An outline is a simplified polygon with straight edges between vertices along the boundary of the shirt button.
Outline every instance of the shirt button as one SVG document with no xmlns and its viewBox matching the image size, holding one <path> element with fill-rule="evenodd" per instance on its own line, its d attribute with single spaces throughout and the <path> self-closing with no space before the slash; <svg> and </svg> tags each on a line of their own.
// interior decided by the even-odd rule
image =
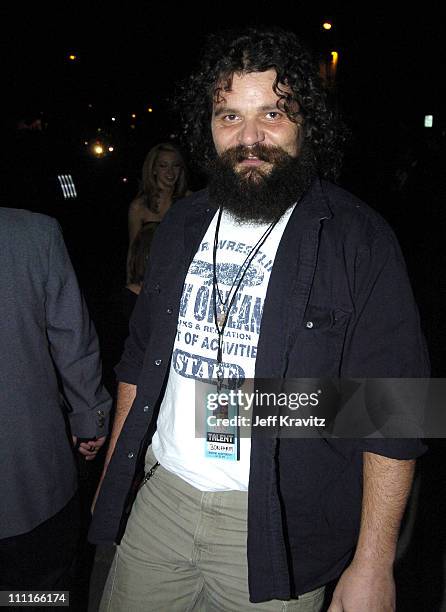
<svg viewBox="0 0 446 612">
<path fill-rule="evenodd" d="M 170 308 L 169 308 L 166 310 L 167 314 L 171 315 L 173 312 L 174 311 Z"/>
<path fill-rule="evenodd" d="M 156 366 L 160 366 L 162 362 L 161 358 L 154 361 L 154 362 Z"/>
<path fill-rule="evenodd" d="M 128 458 L 130 459 L 134 458 L 134 454 L 131 450 L 127 455 Z"/>
<path fill-rule="evenodd" d="M 143 408 L 143 412 L 145 413 L 149 411 L 149 406 L 147 405 L 146 404 Z"/>
<path fill-rule="evenodd" d="M 309 329 L 313 328 L 314 325 L 312 321 L 307 321 L 306 323 L 306 327 Z"/>
</svg>

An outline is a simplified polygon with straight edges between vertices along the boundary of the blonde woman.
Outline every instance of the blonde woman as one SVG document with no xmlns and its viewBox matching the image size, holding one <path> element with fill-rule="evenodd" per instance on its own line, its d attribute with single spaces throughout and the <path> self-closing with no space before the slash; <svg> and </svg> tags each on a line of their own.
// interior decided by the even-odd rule
<svg viewBox="0 0 446 612">
<path fill-rule="evenodd" d="M 187 174 L 184 160 L 178 147 L 170 143 L 160 143 L 152 148 L 147 155 L 142 168 L 142 178 L 139 190 L 135 198 L 130 204 L 128 218 L 129 242 L 129 248 L 127 260 L 127 279 L 129 283 L 129 268 L 130 254 L 133 242 L 143 226 L 149 223 L 158 225 L 172 204 L 175 200 L 191 194 L 187 187 Z"/>
</svg>

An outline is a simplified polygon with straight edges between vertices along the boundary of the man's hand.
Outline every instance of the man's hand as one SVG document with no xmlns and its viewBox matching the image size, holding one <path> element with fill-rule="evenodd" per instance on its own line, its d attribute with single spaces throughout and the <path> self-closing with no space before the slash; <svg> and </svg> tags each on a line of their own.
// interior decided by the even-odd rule
<svg viewBox="0 0 446 612">
<path fill-rule="evenodd" d="M 341 576 L 336 587 L 328 612 L 394 612 L 396 608 L 395 587 L 392 568 L 386 567 L 379 567 L 375 568 L 357 565 L 354 560 Z"/>
<path fill-rule="evenodd" d="M 96 458 L 98 452 L 103 445 L 106 439 L 106 435 L 97 439 L 88 441 L 84 441 L 80 443 L 77 449 L 79 453 L 83 455 L 86 461 L 90 461 Z M 77 437 L 72 435 L 73 443 L 75 448 L 77 444 Z"/>
<path fill-rule="evenodd" d="M 353 561 L 341 576 L 334 592 L 328 612 L 394 612 L 396 608 L 393 569 L 397 541 L 400 524 L 413 478 L 414 460 L 397 460 L 366 452 L 364 458 L 363 498 L 360 533 Z"/>
</svg>

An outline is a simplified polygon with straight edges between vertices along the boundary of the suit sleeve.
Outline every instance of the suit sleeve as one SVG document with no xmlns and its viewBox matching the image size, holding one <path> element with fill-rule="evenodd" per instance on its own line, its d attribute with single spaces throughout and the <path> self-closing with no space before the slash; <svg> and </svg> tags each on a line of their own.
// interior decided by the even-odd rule
<svg viewBox="0 0 446 612">
<path fill-rule="evenodd" d="M 101 383 L 102 371 L 98 338 L 83 298 L 58 224 L 55 222 L 51 227 L 45 309 L 47 334 L 51 355 L 59 375 L 64 395 L 69 407 L 69 416 L 72 434 L 84 438 L 100 437 L 107 434 L 109 413 L 111 408 L 111 398 Z"/>
</svg>

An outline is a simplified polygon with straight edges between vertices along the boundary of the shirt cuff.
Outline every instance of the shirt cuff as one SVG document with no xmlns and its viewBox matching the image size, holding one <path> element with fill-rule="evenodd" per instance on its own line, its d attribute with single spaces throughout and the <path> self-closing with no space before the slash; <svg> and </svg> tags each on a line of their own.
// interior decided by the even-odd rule
<svg viewBox="0 0 446 612">
<path fill-rule="evenodd" d="M 366 439 L 361 441 L 360 446 L 360 450 L 364 452 L 369 452 L 393 459 L 406 460 L 415 459 L 425 453 L 428 448 L 422 439 L 409 439 L 405 438 L 397 439 L 393 439 Z"/>
<path fill-rule="evenodd" d="M 140 374 L 140 370 L 133 367 L 121 361 L 114 369 L 118 382 L 122 382 L 137 386 Z"/>
</svg>

